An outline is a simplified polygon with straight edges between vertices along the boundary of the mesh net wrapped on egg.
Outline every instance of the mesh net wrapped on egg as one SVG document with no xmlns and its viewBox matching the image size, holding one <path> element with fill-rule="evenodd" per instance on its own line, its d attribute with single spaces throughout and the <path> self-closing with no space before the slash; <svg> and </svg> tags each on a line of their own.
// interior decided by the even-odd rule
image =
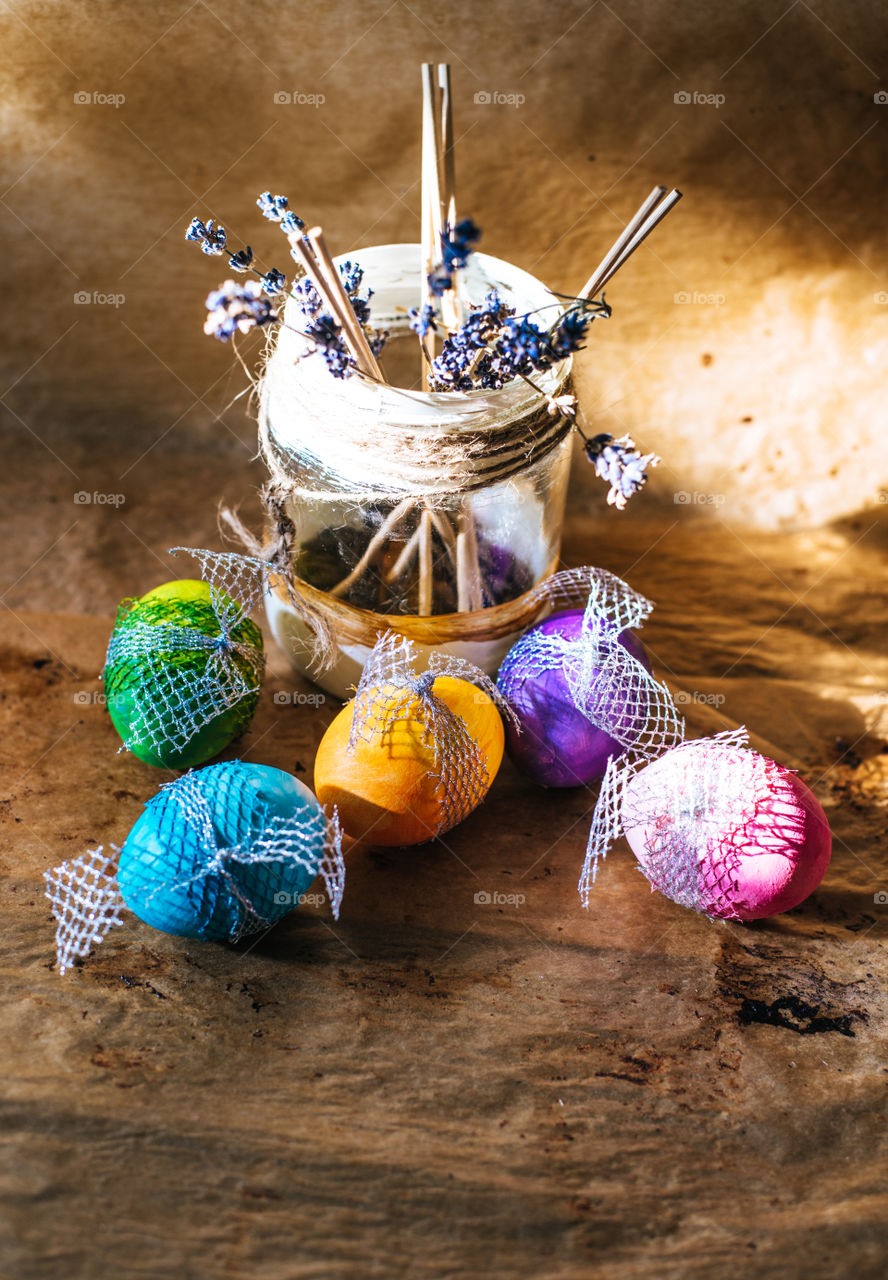
<svg viewBox="0 0 888 1280">
<path fill-rule="evenodd" d="M 440 831 L 458 824 L 482 799 L 491 781 L 479 748 L 464 722 L 434 691 L 435 680 L 441 677 L 463 679 L 482 690 L 497 704 L 504 705 L 492 680 L 472 664 L 459 658 L 433 653 L 425 672 L 417 676 L 414 670 L 415 657 L 409 640 L 391 634 L 382 637 L 365 666 L 356 696 L 349 745 L 352 751 L 359 740 L 371 741 L 378 736 L 384 736 L 409 706 L 411 716 L 416 717 L 418 704 L 425 737 L 435 753 L 434 775 L 439 783 L 443 797 Z"/>
<path fill-rule="evenodd" d="M 584 877 L 594 876 L 594 863 L 619 833 L 625 835 L 649 884 L 674 902 L 715 919 L 753 920 L 794 908 L 818 886 L 830 858 L 831 837 L 825 813 L 805 783 L 793 771 L 748 748 L 747 732 L 742 728 L 676 745 L 639 768 L 614 768 L 604 787 L 593 825 Z"/>
<path fill-rule="evenodd" d="M 121 605 L 107 651 L 103 674 L 108 710 L 126 748 L 150 764 L 184 768 L 204 762 L 246 729 L 256 708 L 264 669 L 263 643 L 260 629 L 247 617 L 263 589 L 254 574 L 233 563 L 229 572 L 216 574 L 213 582 L 184 581 L 167 584 L 138 600 L 127 600 Z"/>
<path fill-rule="evenodd" d="M 467 660 L 432 652 L 425 672 L 416 673 L 416 655 L 409 640 L 389 632 L 379 639 L 365 666 L 354 699 L 330 726 L 319 747 L 315 769 L 315 783 L 320 800 L 338 805 L 345 830 L 354 837 L 382 844 L 410 845 L 434 838 L 461 822 L 483 799 L 499 766 L 504 748 L 501 712 L 512 714 L 490 678 Z"/>
<path fill-rule="evenodd" d="M 105 937 L 110 928 L 121 923 L 120 909 L 126 906 L 147 923 L 167 933 L 210 941 L 232 941 L 270 926 L 293 908 L 319 873 L 324 878 L 334 918 L 338 916 L 345 881 L 338 817 L 328 818 L 305 786 L 280 770 L 233 761 L 186 774 L 165 786 L 149 801 L 119 852 L 118 867 L 100 848 L 46 873 L 47 893 L 57 920 L 57 954 L 61 973 Z"/>
<path fill-rule="evenodd" d="M 666 687 L 653 678 L 644 648 L 633 631 L 645 621 L 654 606 L 613 573 L 587 566 L 553 575 L 534 590 L 538 597 L 550 605 L 553 613 L 529 630 L 508 652 L 498 674 L 497 685 L 513 707 L 522 733 L 507 730 L 510 756 L 535 781 L 544 786 L 586 786 L 602 775 L 609 759 L 630 748 L 645 755 L 665 741 L 680 740 L 683 726 Z"/>
</svg>

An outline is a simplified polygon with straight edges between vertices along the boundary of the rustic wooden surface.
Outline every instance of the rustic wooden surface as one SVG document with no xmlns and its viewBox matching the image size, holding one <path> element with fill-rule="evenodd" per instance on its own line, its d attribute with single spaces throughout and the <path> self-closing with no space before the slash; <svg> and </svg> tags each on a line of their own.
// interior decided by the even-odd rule
<svg viewBox="0 0 888 1280">
<path fill-rule="evenodd" d="M 886 844 L 888 666 L 880 560 L 886 529 L 872 519 L 806 535 L 766 537 L 676 521 L 668 510 L 654 523 L 573 517 L 564 554 L 571 564 L 592 558 L 622 573 L 659 603 L 645 634 L 658 669 L 684 698 L 692 733 L 746 722 L 758 744 L 806 772 L 827 809 L 837 842 L 823 887 L 791 915 L 750 926 L 710 923 L 649 892 L 623 844 L 606 861 L 587 914 L 575 894 L 593 795 L 533 790 L 506 763 L 483 809 L 434 847 L 353 856 L 340 922 L 306 907 L 261 938 L 231 948 L 172 939 L 130 919 L 65 979 L 56 974 L 41 871 L 97 842 L 119 842 L 165 775 L 116 752 L 117 740 L 95 693 L 111 618 L 17 611 L 3 622 L 2 978 L 3 1182 L 8 1214 L 0 1273 L 11 1280 L 234 1277 L 245 1280 L 363 1280 L 370 1277 L 636 1278 L 884 1276 L 887 1240 L 885 1024 L 888 918 Z M 273 654 L 273 672 L 241 755 L 310 776 L 314 747 L 337 707 L 275 704 L 274 693 L 307 691 Z M 478 892 L 518 895 L 517 905 L 480 905 Z"/>
</svg>

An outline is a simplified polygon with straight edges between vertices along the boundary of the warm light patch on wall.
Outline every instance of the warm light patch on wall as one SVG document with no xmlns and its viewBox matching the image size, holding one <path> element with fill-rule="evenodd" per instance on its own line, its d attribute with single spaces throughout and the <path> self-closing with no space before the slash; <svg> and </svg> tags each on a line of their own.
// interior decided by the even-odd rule
<svg viewBox="0 0 888 1280">
<path fill-rule="evenodd" d="M 600 326 L 578 371 L 588 419 L 600 430 L 633 432 L 641 448 L 658 452 L 664 461 L 651 475 L 649 496 L 729 520 L 771 528 L 812 525 L 888 503 L 886 376 L 888 365 L 888 298 L 863 271 L 822 274 L 786 273 L 775 276 L 756 293 L 746 283 L 733 290 L 730 282 L 677 294 L 637 319 L 622 315 L 620 326 Z"/>
</svg>

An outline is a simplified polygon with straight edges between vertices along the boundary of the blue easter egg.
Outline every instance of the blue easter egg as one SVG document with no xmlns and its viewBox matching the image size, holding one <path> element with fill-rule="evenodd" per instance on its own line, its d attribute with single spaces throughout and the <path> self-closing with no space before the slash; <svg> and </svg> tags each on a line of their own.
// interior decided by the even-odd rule
<svg viewBox="0 0 888 1280">
<path fill-rule="evenodd" d="M 262 928 L 288 913 L 318 874 L 325 847 L 327 820 L 318 800 L 305 785 L 286 772 L 266 766 L 232 760 L 186 774 L 156 793 L 132 828 L 121 850 L 117 880 L 125 905 L 144 922 L 167 933 L 201 940 L 228 941 Z M 249 862 L 250 855 L 259 856 L 256 844 L 276 818 L 285 820 L 286 843 L 302 855 L 298 861 L 294 857 Z M 218 851 L 237 847 L 244 856 L 218 858 Z"/>
</svg>

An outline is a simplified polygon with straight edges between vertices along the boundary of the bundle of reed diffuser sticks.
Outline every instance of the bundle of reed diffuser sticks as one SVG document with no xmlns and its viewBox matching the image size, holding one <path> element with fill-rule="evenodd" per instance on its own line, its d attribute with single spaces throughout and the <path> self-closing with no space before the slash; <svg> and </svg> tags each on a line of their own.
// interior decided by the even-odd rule
<svg viewBox="0 0 888 1280">
<path fill-rule="evenodd" d="M 440 569 L 455 586 L 455 606 L 459 613 L 474 612 L 491 603 L 479 563 L 478 529 L 469 494 L 437 504 L 433 500 L 407 497 L 379 513 L 379 520 L 350 571 L 328 590 L 341 600 L 355 599 L 355 589 L 369 575 L 397 595 L 397 584 L 409 579 L 418 584 L 416 613 L 424 618 L 433 614 L 435 606 L 435 575 Z M 457 224 L 453 114 L 450 67 L 446 64 L 422 65 L 422 148 L 421 217 L 422 275 L 421 308 L 435 309 L 436 325 L 420 339 L 423 388 L 436 389 L 432 369 L 438 342 L 457 332 L 466 321 L 467 305 L 460 286 L 459 268 L 452 270 L 447 288 L 433 290 L 431 282 L 442 263 L 442 247 Z M 321 227 L 293 231 L 287 234 L 294 258 L 303 268 L 341 332 L 357 375 L 377 383 L 386 383 L 385 373 L 373 353 L 327 247 Z M 647 197 L 575 297 L 564 301 L 565 308 L 582 300 L 594 300 L 682 196 L 659 185 Z"/>
</svg>

